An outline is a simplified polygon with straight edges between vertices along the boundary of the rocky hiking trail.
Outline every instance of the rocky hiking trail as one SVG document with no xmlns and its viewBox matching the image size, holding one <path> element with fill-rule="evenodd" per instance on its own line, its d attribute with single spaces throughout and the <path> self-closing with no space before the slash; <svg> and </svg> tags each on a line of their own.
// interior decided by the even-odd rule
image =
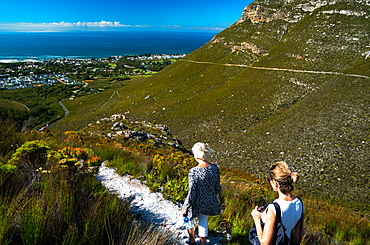
<svg viewBox="0 0 370 245">
<path fill-rule="evenodd" d="M 231 66 L 240 67 L 244 67 L 253 69 L 264 70 L 283 71 L 299 73 L 323 74 L 333 75 L 337 75 L 355 77 L 364 78 L 369 79 L 370 77 L 368 76 L 356 74 L 345 73 L 326 71 L 317 71 L 303 70 L 299 70 L 283 68 L 279 68 L 261 67 L 247 65 L 237 64 L 218 63 L 212 62 L 196 61 L 182 58 L 180 61 L 195 63 L 204 64 L 219 65 L 224 66 L 228 66 L 233 67 Z"/>
<path fill-rule="evenodd" d="M 174 242 L 175 245 L 185 244 L 188 239 L 188 234 L 185 228 L 182 215 L 182 208 L 180 204 L 176 204 L 166 199 L 159 193 L 151 192 L 148 187 L 143 184 L 138 180 L 127 176 L 121 176 L 112 168 L 107 167 L 104 162 L 99 169 L 99 171 L 96 177 L 102 184 L 105 187 L 112 193 L 116 194 L 120 198 L 129 201 L 132 212 L 143 221 L 151 222 L 159 227 L 162 227 L 173 233 L 174 237 L 176 238 Z M 222 245 L 221 241 L 224 236 L 214 237 L 210 236 L 207 241 L 207 245 Z"/>
</svg>

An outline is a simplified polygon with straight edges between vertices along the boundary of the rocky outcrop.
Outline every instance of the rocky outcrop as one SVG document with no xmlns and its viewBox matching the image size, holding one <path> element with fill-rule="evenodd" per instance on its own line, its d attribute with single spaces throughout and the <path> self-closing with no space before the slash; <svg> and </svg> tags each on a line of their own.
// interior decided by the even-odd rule
<svg viewBox="0 0 370 245">
<path fill-rule="evenodd" d="M 182 151 L 182 145 L 181 141 L 173 137 L 172 136 L 167 126 L 162 124 L 153 124 L 143 121 L 142 122 L 136 121 L 134 122 L 129 120 L 125 115 L 121 114 L 115 114 L 108 118 L 103 118 L 99 120 L 94 124 L 89 124 L 88 130 L 90 134 L 97 134 L 108 138 L 120 140 L 132 140 L 145 142 L 150 141 L 155 144 L 160 145 L 167 145 Z"/>
<path fill-rule="evenodd" d="M 253 23 L 258 23 L 269 22 L 275 20 L 283 20 L 289 22 L 298 22 L 307 13 L 311 13 L 316 10 L 322 7 L 336 4 L 340 0 L 322 1 L 310 1 L 302 3 L 297 3 L 294 1 L 287 0 L 285 1 L 281 1 L 283 6 L 287 6 L 289 5 L 292 10 L 299 10 L 290 12 L 285 10 L 284 12 L 281 8 L 270 8 L 265 6 L 257 1 L 253 4 L 246 6 L 243 11 L 241 18 L 236 22 L 239 23 L 249 20 Z M 339 14 L 357 16 L 369 16 L 369 13 L 362 11 L 355 11 L 347 9 L 337 9 L 333 10 L 326 10 L 321 13 L 328 14 Z M 370 3 L 368 0 L 354 0 L 352 1 L 361 4 L 369 5 Z"/>
<path fill-rule="evenodd" d="M 276 9 L 269 8 L 261 5 L 249 5 L 244 8 L 241 18 L 236 22 L 238 23 L 245 22 L 243 21 L 249 20 L 253 23 L 268 22 L 279 19 L 287 21 L 291 21 L 295 18 L 290 18 L 288 14 L 284 12 L 279 11 Z"/>
<path fill-rule="evenodd" d="M 235 46 L 232 47 L 232 52 L 238 51 L 242 51 L 251 50 L 253 54 L 261 55 L 265 53 L 267 51 L 259 48 L 254 44 L 249 43 L 245 42 L 244 42 L 239 45 Z"/>
</svg>

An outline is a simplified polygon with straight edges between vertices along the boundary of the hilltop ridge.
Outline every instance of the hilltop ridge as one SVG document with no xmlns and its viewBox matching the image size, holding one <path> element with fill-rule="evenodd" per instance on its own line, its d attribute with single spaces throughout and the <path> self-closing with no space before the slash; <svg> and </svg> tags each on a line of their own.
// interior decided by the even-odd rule
<svg viewBox="0 0 370 245">
<path fill-rule="evenodd" d="M 208 43 L 151 77 L 138 80 L 118 89 L 63 102 L 71 113 L 51 128 L 58 130 L 72 130 L 103 116 L 118 113 L 127 114 L 131 119 L 158 122 L 168 125 L 174 137 L 181 139 L 185 147 L 189 147 L 196 141 L 208 142 L 215 151 L 215 160 L 221 165 L 247 171 L 259 177 L 263 177 L 269 164 L 282 159 L 303 177 L 297 189 L 318 199 L 322 198 L 348 206 L 365 213 L 370 210 L 367 201 L 369 197 L 369 120 L 370 96 L 369 21 L 370 5 L 368 1 L 267 1 L 254 2 L 245 8 L 241 17 L 234 24 L 217 35 Z"/>
<path fill-rule="evenodd" d="M 256 1 L 251 5 L 246 6 L 243 11 L 241 18 L 236 22 L 239 23 L 249 20 L 253 23 L 265 22 L 269 22 L 275 20 L 285 20 L 283 21 L 294 23 L 299 21 L 305 16 L 305 12 L 308 13 L 308 12 L 312 13 L 317 9 L 325 6 L 334 5 L 341 2 L 348 3 L 348 1 L 333 0 L 323 1 L 286 1 L 282 2 L 277 1 L 275 6 L 269 1 Z M 349 16 L 363 16 L 368 19 L 369 13 L 361 10 L 341 9 L 337 9 L 335 10 L 326 11 L 322 12 L 331 14 L 336 13 L 343 14 Z M 355 0 L 351 2 L 361 4 L 368 5 L 368 1 L 364 0 Z M 290 5 L 290 11 L 283 10 L 279 7 Z"/>
</svg>

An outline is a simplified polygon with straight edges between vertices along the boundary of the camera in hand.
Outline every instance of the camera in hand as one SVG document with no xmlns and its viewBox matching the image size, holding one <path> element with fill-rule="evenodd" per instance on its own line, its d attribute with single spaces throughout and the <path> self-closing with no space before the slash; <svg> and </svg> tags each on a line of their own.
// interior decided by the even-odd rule
<svg viewBox="0 0 370 245">
<path fill-rule="evenodd" d="M 260 206 L 262 207 L 258 207 L 257 210 L 257 211 L 262 212 L 266 209 L 267 206 Z"/>
</svg>

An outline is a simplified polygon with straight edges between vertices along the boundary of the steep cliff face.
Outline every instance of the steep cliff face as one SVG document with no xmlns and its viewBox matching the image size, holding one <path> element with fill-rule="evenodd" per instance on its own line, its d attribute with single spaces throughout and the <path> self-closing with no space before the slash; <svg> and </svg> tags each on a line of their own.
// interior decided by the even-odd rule
<svg viewBox="0 0 370 245">
<path fill-rule="evenodd" d="M 294 17 L 290 17 L 290 14 L 287 12 L 262 6 L 263 5 L 249 5 L 244 8 L 241 18 L 239 19 L 237 23 L 241 23 L 247 20 L 249 20 L 253 23 L 268 22 L 275 20 L 283 20 L 289 22 L 296 22 L 302 17 L 299 15 L 295 15 Z"/>
<path fill-rule="evenodd" d="M 95 115 L 129 112 L 130 118 L 160 122 L 169 126 L 174 136 L 180 139 L 187 148 L 197 141 L 208 142 L 215 150 L 215 160 L 219 164 L 244 170 L 262 177 L 270 163 L 279 160 L 286 160 L 295 171 L 302 173 L 303 179 L 298 187 L 301 191 L 320 198 L 324 192 L 333 200 L 353 206 L 363 203 L 362 208 L 369 211 L 370 207 L 367 203 L 370 165 L 369 153 L 370 77 L 370 18 L 370 2 L 366 0 L 344 1 L 267 1 L 254 2 L 245 8 L 241 18 L 234 24 L 217 35 L 207 44 L 150 78 L 122 88 L 119 93 L 126 96 L 116 101 L 111 101 L 104 109 L 92 108 L 94 98 L 72 101 L 86 111 L 90 110 L 92 114 L 73 112 L 69 116 L 84 120 Z M 68 122 L 62 120 L 59 125 L 68 126 Z"/>
</svg>

